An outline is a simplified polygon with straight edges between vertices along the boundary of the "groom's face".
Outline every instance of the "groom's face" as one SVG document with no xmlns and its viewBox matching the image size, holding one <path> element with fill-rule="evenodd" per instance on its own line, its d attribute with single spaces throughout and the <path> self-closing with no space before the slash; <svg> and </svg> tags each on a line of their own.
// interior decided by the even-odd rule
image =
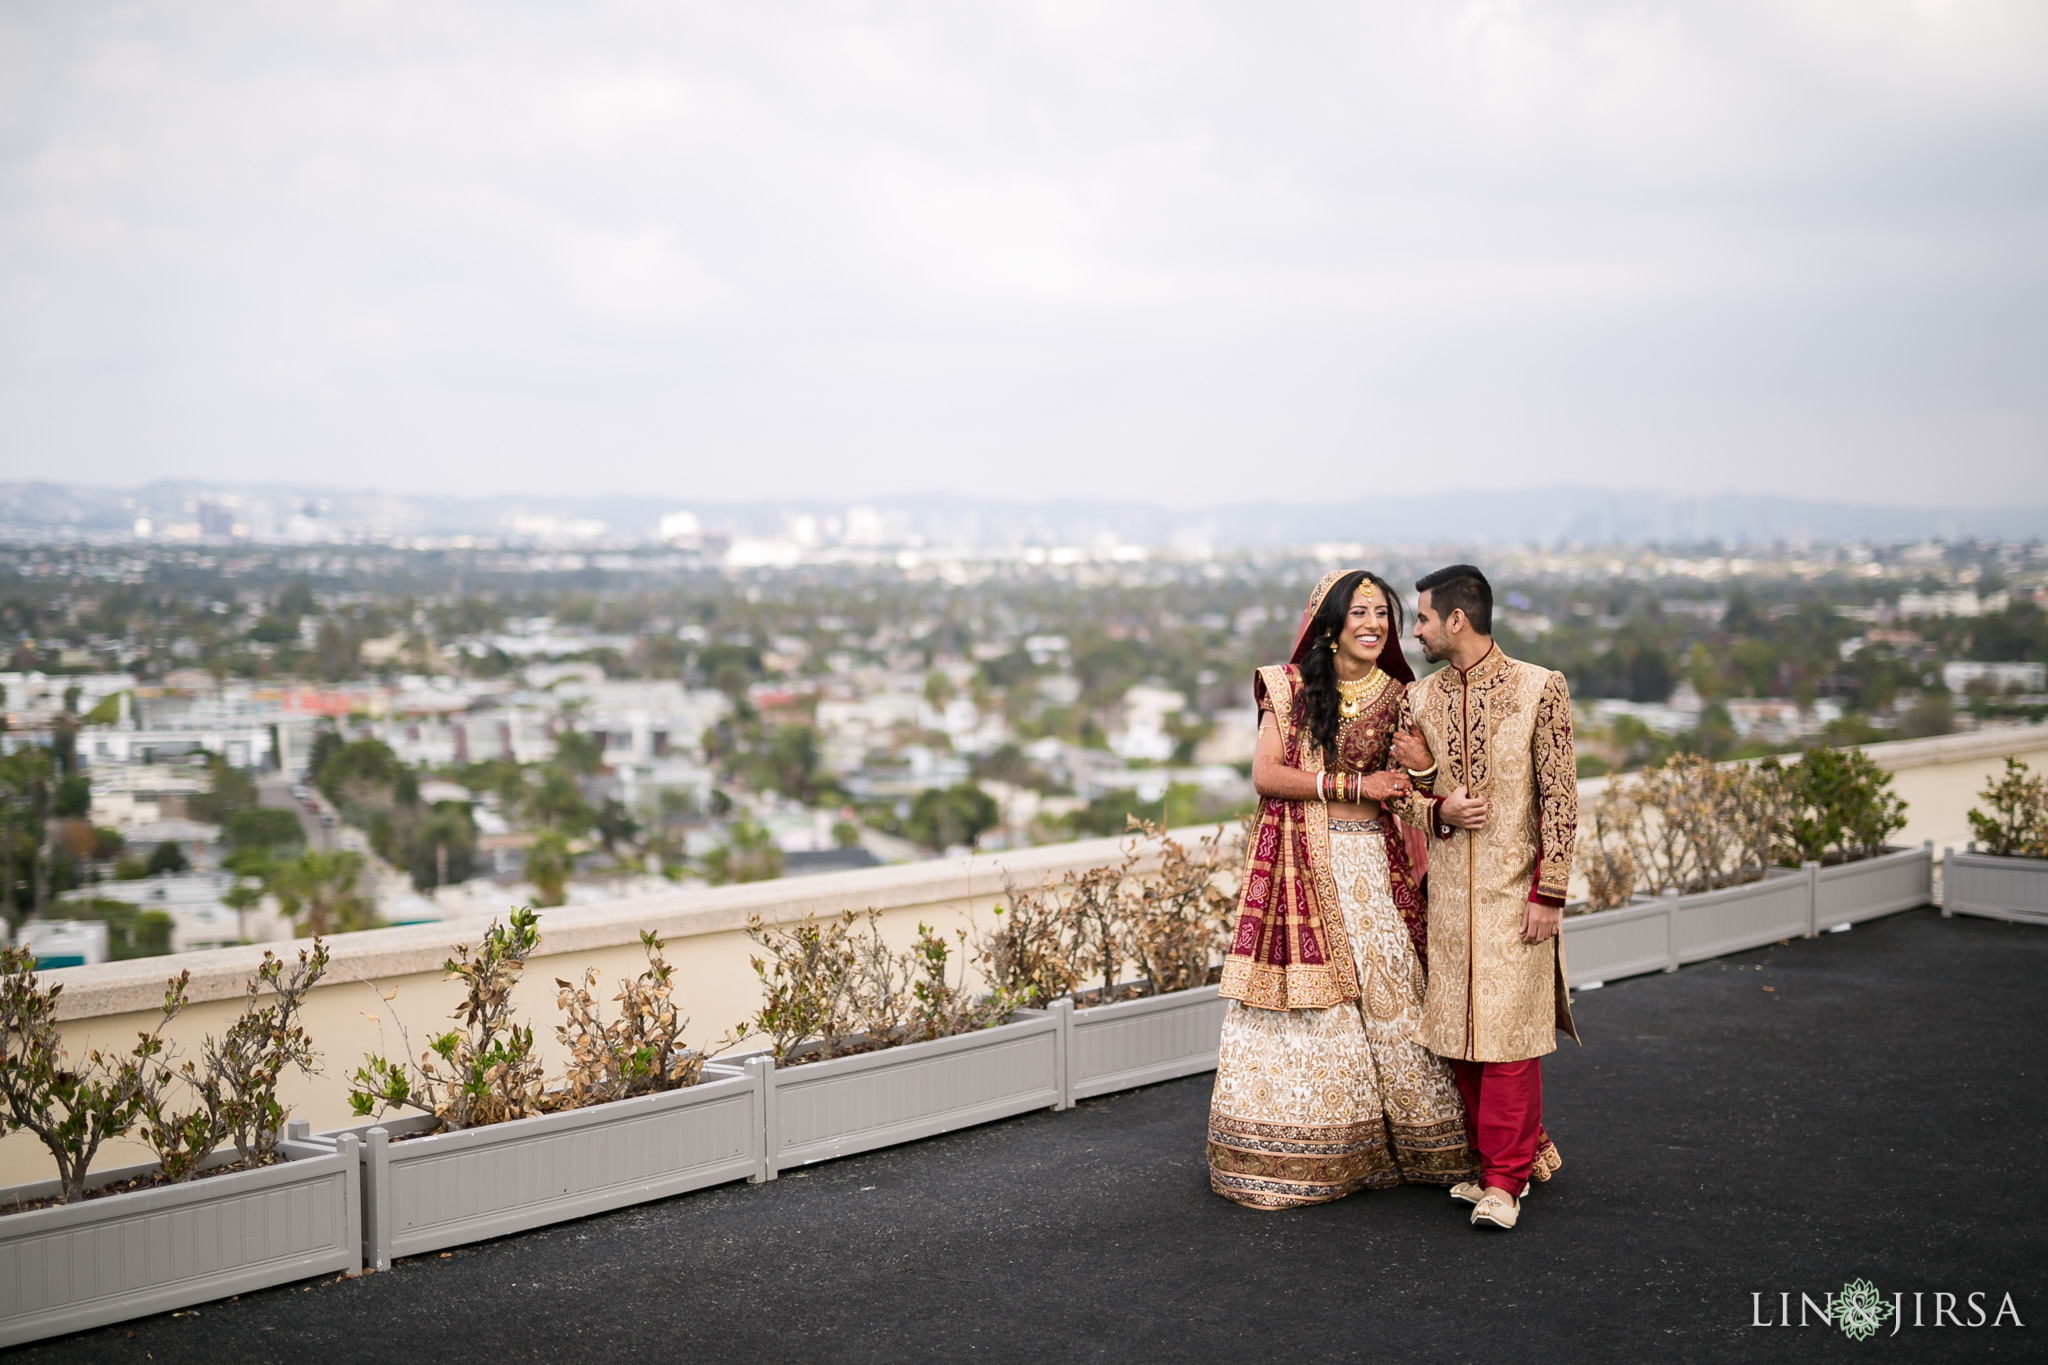
<svg viewBox="0 0 2048 1365">
<path fill-rule="evenodd" d="M 1443 620 L 1434 609 L 1430 591 L 1424 590 L 1418 595 L 1417 616 L 1413 636 L 1421 644 L 1426 662 L 1442 662 L 1450 656 L 1450 640 Z"/>
</svg>

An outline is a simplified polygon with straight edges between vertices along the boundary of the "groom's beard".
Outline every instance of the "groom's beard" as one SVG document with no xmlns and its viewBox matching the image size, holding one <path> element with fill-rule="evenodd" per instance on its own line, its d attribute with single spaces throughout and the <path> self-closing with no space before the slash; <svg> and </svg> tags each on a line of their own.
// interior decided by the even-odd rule
<svg viewBox="0 0 2048 1365">
<path fill-rule="evenodd" d="M 1448 655 L 1444 653 L 1440 653 L 1426 639 L 1420 642 L 1425 661 L 1431 663 L 1442 662 Z"/>
</svg>

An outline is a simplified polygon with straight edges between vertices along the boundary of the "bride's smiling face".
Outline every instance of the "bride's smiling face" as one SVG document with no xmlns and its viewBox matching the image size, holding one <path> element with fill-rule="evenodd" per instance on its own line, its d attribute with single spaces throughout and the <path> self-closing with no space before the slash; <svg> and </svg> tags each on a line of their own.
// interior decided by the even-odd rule
<svg viewBox="0 0 2048 1365">
<path fill-rule="evenodd" d="M 1375 665 L 1388 639 L 1390 627 L 1390 613 L 1385 597 L 1368 581 L 1362 583 L 1355 593 L 1338 641 L 1337 659 L 1340 663 L 1348 662 L 1363 670 Z"/>
</svg>

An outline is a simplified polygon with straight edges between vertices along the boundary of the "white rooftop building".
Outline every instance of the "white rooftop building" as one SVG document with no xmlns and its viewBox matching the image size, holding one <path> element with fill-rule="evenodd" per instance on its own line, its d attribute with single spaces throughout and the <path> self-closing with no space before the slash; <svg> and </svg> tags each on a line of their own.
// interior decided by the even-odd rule
<svg viewBox="0 0 2048 1365">
<path fill-rule="evenodd" d="M 1167 729 L 1167 718 L 1185 709 L 1188 701 L 1181 692 L 1155 685 L 1140 684 L 1130 688 L 1124 695 L 1124 728 L 1109 739 L 1110 749 L 1123 759 L 1159 763 L 1172 759 L 1177 741 Z"/>
<path fill-rule="evenodd" d="M 2005 662 L 1951 661 L 1943 665 L 1942 672 L 1944 684 L 1952 694 L 1961 694 L 1975 686 L 1997 693 L 2039 693 L 2048 688 L 2048 664 L 2036 662 Z"/>
<path fill-rule="evenodd" d="M 1907 592 L 1900 597 L 1896 614 L 1901 618 L 1924 617 L 1972 617 L 2004 611 L 2010 603 L 2009 594 L 2003 590 L 1981 597 L 1974 589 L 1967 588 L 1955 591 L 1927 593 Z"/>
<path fill-rule="evenodd" d="M 104 963 L 108 956 L 108 925 L 99 921 L 46 920 L 26 923 L 20 929 L 14 946 L 30 950 L 35 956 L 38 970 Z"/>
</svg>

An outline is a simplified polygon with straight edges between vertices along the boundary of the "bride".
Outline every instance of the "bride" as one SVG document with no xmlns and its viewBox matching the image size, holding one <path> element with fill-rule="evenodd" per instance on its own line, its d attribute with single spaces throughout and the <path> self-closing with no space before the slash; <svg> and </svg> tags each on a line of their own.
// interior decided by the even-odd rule
<svg viewBox="0 0 2048 1365">
<path fill-rule="evenodd" d="M 1220 981 L 1227 1008 L 1209 1124 L 1208 1155 L 1213 1190 L 1239 1203 L 1265 1210 L 1319 1202 L 1402 1182 L 1449 1185 L 1472 1178 L 1479 1164 L 1467 1145 L 1463 1106 L 1449 1066 L 1414 1040 L 1425 987 L 1425 919 L 1419 876 L 1400 826 L 1381 805 L 1408 795 L 1411 779 L 1391 762 L 1390 745 L 1413 673 L 1400 649 L 1401 603 L 1388 583 L 1367 571 L 1327 574 L 1308 600 L 1289 664 L 1260 668 L 1253 687 L 1260 715 L 1252 782 L 1262 799 L 1247 853 L 1235 935 Z"/>
</svg>

